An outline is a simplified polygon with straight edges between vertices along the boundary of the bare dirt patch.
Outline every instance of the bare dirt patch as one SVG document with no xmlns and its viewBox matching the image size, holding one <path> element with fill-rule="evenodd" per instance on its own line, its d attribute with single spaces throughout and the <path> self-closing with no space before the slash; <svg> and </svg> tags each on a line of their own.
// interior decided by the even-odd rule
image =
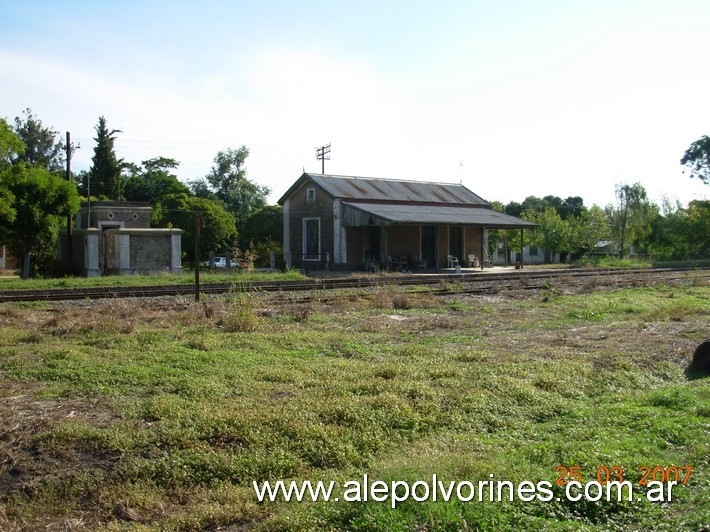
<svg viewBox="0 0 710 532">
<path fill-rule="evenodd" d="M 30 491 L 49 475 L 57 476 L 67 472 L 87 471 L 106 468 L 114 459 L 73 450 L 51 454 L 43 453 L 34 443 L 35 437 L 50 430 L 59 423 L 70 420 L 80 420 L 93 425 L 105 425 L 119 418 L 101 400 L 86 398 L 58 399 L 41 399 L 36 395 L 41 388 L 36 384 L 7 380 L 0 380 L 0 411 L 4 414 L 0 418 L 0 500 L 5 499 L 10 493 Z"/>
</svg>

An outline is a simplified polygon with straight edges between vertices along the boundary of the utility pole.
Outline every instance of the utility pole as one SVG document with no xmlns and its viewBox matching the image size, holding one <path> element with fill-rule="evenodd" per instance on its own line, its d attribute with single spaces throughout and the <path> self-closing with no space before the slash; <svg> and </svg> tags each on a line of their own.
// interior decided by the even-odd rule
<svg viewBox="0 0 710 532">
<path fill-rule="evenodd" d="M 330 160 L 330 156 L 328 156 L 331 150 L 331 144 L 329 144 L 316 148 L 316 158 L 322 161 L 322 174 L 324 174 L 324 166 L 325 160 Z"/>
<path fill-rule="evenodd" d="M 66 233 L 67 237 L 67 263 L 68 273 L 73 273 L 73 247 L 72 224 L 72 217 L 71 213 L 67 213 L 67 229 Z M 71 142 L 70 136 L 70 132 L 66 132 L 66 178 L 68 182 L 71 182 L 71 160 L 74 150 L 80 148 L 80 144 L 75 149 L 74 147 Z"/>
<path fill-rule="evenodd" d="M 194 265 L 195 287 L 195 301 L 199 302 L 200 298 L 200 231 L 203 225 L 202 214 L 200 213 L 195 213 L 194 222 Z"/>
</svg>

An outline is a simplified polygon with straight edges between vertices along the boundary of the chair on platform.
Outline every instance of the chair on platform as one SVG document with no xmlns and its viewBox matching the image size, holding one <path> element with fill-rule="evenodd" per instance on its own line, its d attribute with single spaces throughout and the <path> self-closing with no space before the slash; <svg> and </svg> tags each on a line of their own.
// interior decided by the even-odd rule
<svg viewBox="0 0 710 532">
<path fill-rule="evenodd" d="M 449 268 L 453 268 L 457 266 L 458 266 L 459 262 L 457 257 L 451 255 L 447 255 L 447 267 Z"/>
<path fill-rule="evenodd" d="M 480 267 L 480 263 L 477 256 L 474 254 L 469 254 L 468 257 L 468 267 L 471 268 L 478 268 Z"/>
</svg>

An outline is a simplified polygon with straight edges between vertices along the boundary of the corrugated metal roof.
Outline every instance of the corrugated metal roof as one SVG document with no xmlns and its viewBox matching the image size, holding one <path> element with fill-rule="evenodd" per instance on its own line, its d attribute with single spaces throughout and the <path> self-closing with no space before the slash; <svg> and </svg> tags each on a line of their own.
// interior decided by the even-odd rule
<svg viewBox="0 0 710 532">
<path fill-rule="evenodd" d="M 440 205 L 399 205 L 372 203 L 342 203 L 348 209 L 355 209 L 391 223 L 400 223 L 463 225 L 510 229 L 523 228 L 534 228 L 537 224 L 484 207 L 459 207 Z M 364 218 L 361 216 L 348 216 L 352 220 Z"/>
<path fill-rule="evenodd" d="M 305 173 L 284 195 L 279 201 L 280 204 L 304 179 L 309 178 L 335 198 L 347 200 L 400 201 L 451 204 L 482 205 L 489 206 L 487 202 L 462 185 L 456 184 L 401 180 L 348 176 L 313 174 Z"/>
</svg>

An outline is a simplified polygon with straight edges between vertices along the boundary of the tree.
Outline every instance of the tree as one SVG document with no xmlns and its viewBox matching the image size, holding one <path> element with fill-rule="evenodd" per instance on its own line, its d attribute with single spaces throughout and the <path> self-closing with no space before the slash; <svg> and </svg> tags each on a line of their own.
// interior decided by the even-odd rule
<svg viewBox="0 0 710 532">
<path fill-rule="evenodd" d="M 28 108 L 23 112 L 24 118 L 15 117 L 15 132 L 25 146 L 24 150 L 15 157 L 14 163 L 23 163 L 27 166 L 37 166 L 56 173 L 64 169 L 64 152 L 65 148 L 59 133 L 50 128 L 45 128 L 40 120 L 32 114 L 32 110 Z"/>
<path fill-rule="evenodd" d="M 105 117 L 101 116 L 96 127 L 97 136 L 93 139 L 97 142 L 92 160 L 92 166 L 89 173 L 90 184 L 86 184 L 88 189 L 90 185 L 90 192 L 93 196 L 104 196 L 110 199 L 120 200 L 124 199 L 125 180 L 121 175 L 123 160 L 117 159 L 114 149 L 114 142 L 116 138 L 116 134 L 122 132 L 118 130 L 108 130 Z"/>
<path fill-rule="evenodd" d="M 618 238 L 619 250 L 619 258 L 623 260 L 625 251 L 625 246 L 629 232 L 633 232 L 635 225 L 637 231 L 641 231 L 641 226 L 644 220 L 644 209 L 648 202 L 645 189 L 638 183 L 631 185 L 621 183 L 616 185 L 615 191 L 617 204 L 615 210 L 610 210 Z"/>
<path fill-rule="evenodd" d="M 24 150 L 24 145 L 17 135 L 13 131 L 4 119 L 0 119 L 0 180 L 5 172 L 9 171 L 13 159 Z M 14 201 L 14 196 L 10 190 L 3 186 L 0 189 L 0 224 L 9 224 L 13 222 L 16 216 L 16 212 L 12 205 Z"/>
<path fill-rule="evenodd" d="M 165 196 L 177 194 L 189 194 L 189 189 L 170 171 L 178 168 L 179 164 L 174 158 L 157 157 L 142 162 L 141 166 L 130 164 L 124 164 L 125 168 L 132 171 L 126 181 L 124 197 L 128 201 L 142 201 L 156 204 Z"/>
<path fill-rule="evenodd" d="M 209 251 L 223 252 L 231 249 L 238 235 L 234 216 L 225 210 L 221 203 L 210 199 L 192 197 L 185 193 L 164 196 L 156 206 L 153 215 L 153 221 L 156 225 L 163 226 L 177 227 L 183 230 L 182 248 L 186 253 L 187 260 L 194 261 L 194 214 L 200 211 L 203 215 L 203 227 L 200 233 L 200 256 L 206 256 Z"/>
<path fill-rule="evenodd" d="M 650 239 L 654 252 L 665 258 L 677 260 L 684 259 L 697 259 L 710 257 L 710 200 L 692 200 L 685 209 L 677 200 L 673 205 L 668 199 L 664 199 L 658 216 L 651 220 L 652 229 Z"/>
<path fill-rule="evenodd" d="M 19 137 L 10 127 L 5 120 L 0 118 L 0 171 L 10 166 L 25 150 L 25 145 Z"/>
<path fill-rule="evenodd" d="M 270 191 L 268 187 L 259 185 L 247 179 L 244 164 L 250 152 L 245 145 L 237 149 L 220 150 L 214 159 L 214 164 L 210 172 L 206 177 L 209 184 L 213 187 L 218 198 L 224 205 L 226 209 L 236 217 L 238 229 L 242 229 L 249 214 L 265 206 L 267 197 Z"/>
<path fill-rule="evenodd" d="M 680 163 L 690 170 L 690 176 L 700 179 L 706 184 L 710 184 L 710 137 L 703 136 L 692 144 L 686 151 Z"/>
<path fill-rule="evenodd" d="M 527 196 L 521 205 L 521 213 L 527 210 L 531 210 L 539 212 L 543 211 L 546 205 L 546 201 L 542 199 L 535 196 Z"/>
<path fill-rule="evenodd" d="M 217 196 L 214 191 L 210 188 L 210 184 L 204 179 L 196 179 L 198 180 L 189 181 L 188 186 L 193 196 L 219 201 Z"/>
<path fill-rule="evenodd" d="M 569 197 L 562 201 L 561 205 L 557 206 L 556 209 L 562 218 L 562 219 L 566 220 L 572 217 L 580 217 L 586 209 L 583 202 L 583 198 L 576 196 L 574 197 Z"/>
<path fill-rule="evenodd" d="M 687 221 L 686 239 L 688 243 L 690 257 L 695 258 L 706 258 L 710 257 L 710 201 L 706 200 L 693 200 L 689 204 L 686 210 L 688 223 Z"/>
<path fill-rule="evenodd" d="M 564 247 L 569 253 L 574 261 L 586 253 L 594 251 L 598 242 L 608 239 L 610 236 L 610 231 L 608 219 L 604 211 L 598 205 L 594 205 L 590 208 L 585 210 L 578 216 L 574 216 L 565 220 L 568 225 L 568 234 L 567 241 Z"/>
<path fill-rule="evenodd" d="M 542 211 L 537 211 L 530 209 L 526 210 L 522 216 L 524 219 L 535 222 L 539 225 L 534 231 L 530 240 L 530 244 L 545 249 L 545 262 L 551 262 L 551 253 L 563 251 L 569 251 L 564 247 L 568 239 L 568 226 L 552 206 L 548 206 Z"/>
<path fill-rule="evenodd" d="M 0 175 L 0 190 L 4 189 L 10 192 L 14 198 L 12 208 L 15 212 L 14 219 L 9 223 L 0 224 L 0 240 L 8 244 L 15 255 L 22 258 L 22 279 L 28 279 L 30 272 L 30 262 L 32 253 L 39 242 L 54 242 L 59 224 L 65 220 L 67 215 L 74 214 L 78 209 L 78 199 L 75 185 L 41 167 L 27 167 L 21 163 L 15 165 Z"/>
<path fill-rule="evenodd" d="M 241 247 L 246 248 L 252 240 L 256 244 L 270 240 L 274 242 L 283 242 L 283 208 L 278 205 L 270 205 L 262 208 L 249 215 L 240 234 Z"/>
</svg>

